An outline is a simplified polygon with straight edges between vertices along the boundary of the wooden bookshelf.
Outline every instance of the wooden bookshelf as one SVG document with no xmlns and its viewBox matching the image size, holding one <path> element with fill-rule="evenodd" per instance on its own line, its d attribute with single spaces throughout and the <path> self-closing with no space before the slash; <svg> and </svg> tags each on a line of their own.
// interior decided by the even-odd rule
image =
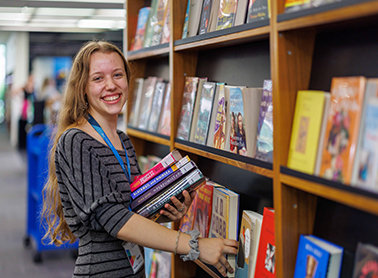
<svg viewBox="0 0 378 278">
<path fill-rule="evenodd" d="M 275 210 L 276 256 L 276 278 L 293 277 L 297 247 L 300 234 L 311 234 L 322 229 L 316 220 L 320 212 L 317 206 L 320 200 L 329 201 L 341 206 L 346 206 L 366 215 L 378 216 L 378 196 L 369 192 L 294 171 L 286 168 L 297 91 L 311 89 L 329 90 L 329 81 L 332 76 L 345 75 L 365 75 L 369 77 L 378 76 L 373 66 L 378 63 L 375 59 L 377 52 L 378 40 L 364 42 L 357 38 L 358 30 L 354 33 L 358 42 L 341 42 L 345 49 L 329 49 L 340 55 L 345 52 L 341 71 L 327 70 L 334 61 L 325 61 L 324 68 L 319 67 L 319 57 L 329 45 L 322 43 L 322 35 L 332 31 L 342 36 L 349 34 L 352 28 L 371 29 L 373 38 L 378 27 L 378 0 L 346 0 L 292 13 L 284 13 L 285 0 L 270 0 L 271 19 L 251 25 L 244 25 L 184 39 L 181 38 L 187 0 L 170 1 L 171 19 L 171 42 L 168 44 L 126 53 L 127 59 L 133 61 L 136 77 L 146 78 L 150 72 L 148 62 L 162 63 L 169 73 L 167 78 L 172 85 L 171 102 L 171 136 L 166 138 L 135 129 L 127 128 L 127 132 L 131 137 L 139 154 L 148 154 L 152 151 L 146 142 L 178 149 L 194 156 L 195 160 L 207 159 L 205 163 L 227 165 L 246 170 L 273 181 L 273 202 Z M 238 54 L 241 48 L 252 62 L 249 73 L 252 85 L 261 81 L 252 69 L 269 67 L 269 76 L 273 82 L 273 100 L 274 152 L 272 165 L 260 164 L 254 160 L 247 160 L 207 147 L 180 141 L 175 138 L 180 115 L 185 76 L 197 76 L 206 72 L 206 66 L 201 59 L 212 51 L 220 54 L 214 63 L 232 60 L 233 56 L 225 53 Z M 218 275 L 201 262 L 183 263 L 179 257 L 175 256 L 172 261 L 172 277 L 188 278 L 195 276 L 196 268 L 203 268 L 210 278 Z M 150 1 L 127 0 L 126 5 L 128 26 L 125 35 L 128 48 L 134 35 L 138 11 L 142 6 L 149 5 Z M 231 66 L 232 76 L 242 75 L 246 69 L 242 67 L 242 59 L 236 59 Z M 363 66 L 356 66 L 349 60 L 357 61 L 364 52 L 370 53 L 372 59 L 366 58 Z M 209 70 L 209 78 L 222 82 L 224 75 Z M 359 48 L 358 57 L 349 55 L 349 49 Z M 255 55 L 264 57 L 262 61 L 247 55 L 255 51 L 260 51 Z M 231 78 L 225 82 L 232 84 L 236 79 Z M 318 84 L 326 84 L 325 88 L 318 88 Z M 342 278 L 351 276 L 343 272 Z M 244 78 L 244 82 L 250 82 L 249 78 Z M 331 209 L 329 215 L 335 214 Z M 159 76 L 158 69 L 155 74 Z M 372 43 L 372 47 L 366 50 Z M 370 67 L 364 67 L 370 63 Z"/>
</svg>

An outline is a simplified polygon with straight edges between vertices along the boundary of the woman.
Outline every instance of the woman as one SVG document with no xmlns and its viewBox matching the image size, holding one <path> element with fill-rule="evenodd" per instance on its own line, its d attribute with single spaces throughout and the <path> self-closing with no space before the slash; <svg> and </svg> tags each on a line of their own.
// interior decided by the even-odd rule
<svg viewBox="0 0 378 278">
<path fill-rule="evenodd" d="M 49 180 L 45 188 L 46 194 L 43 213 L 48 223 L 48 230 L 46 236 L 51 238 L 51 243 L 60 244 L 64 241 L 79 239 L 79 251 L 73 277 L 144 277 L 144 267 L 130 266 L 124 247 L 138 253 L 140 248 L 135 248 L 130 243 L 179 254 L 189 254 L 182 256 L 184 260 L 197 258 L 218 268 L 221 273 L 226 274 L 224 267 L 233 272 L 223 254 L 237 254 L 237 242 L 233 240 L 197 238 L 195 234 L 183 234 L 166 228 L 134 213 L 127 209 L 130 201 L 130 188 L 129 181 L 140 174 L 134 149 L 127 135 L 116 129 L 118 115 L 127 100 L 130 75 L 128 64 L 120 50 L 112 44 L 105 42 L 88 42 L 78 53 L 73 63 L 59 116 L 56 136 L 51 153 Z M 180 220 L 191 204 L 192 198 L 185 190 L 183 203 L 173 197 L 172 201 L 174 206 L 166 204 L 165 209 L 159 212 L 172 221 Z M 117 156 L 122 160 L 122 164 L 118 163 Z"/>
</svg>

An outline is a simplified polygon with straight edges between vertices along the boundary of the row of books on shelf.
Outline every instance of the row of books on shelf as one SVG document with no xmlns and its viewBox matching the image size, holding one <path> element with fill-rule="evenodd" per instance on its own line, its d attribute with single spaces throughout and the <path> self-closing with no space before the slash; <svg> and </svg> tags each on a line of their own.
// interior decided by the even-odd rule
<svg viewBox="0 0 378 278">
<path fill-rule="evenodd" d="M 334 77 L 331 84 L 330 93 L 321 91 L 298 91 L 294 115 L 288 159 L 288 167 L 305 173 L 312 174 L 331 180 L 377 192 L 378 186 L 378 79 L 372 78 L 368 79 L 362 76 L 354 77 Z"/>
</svg>

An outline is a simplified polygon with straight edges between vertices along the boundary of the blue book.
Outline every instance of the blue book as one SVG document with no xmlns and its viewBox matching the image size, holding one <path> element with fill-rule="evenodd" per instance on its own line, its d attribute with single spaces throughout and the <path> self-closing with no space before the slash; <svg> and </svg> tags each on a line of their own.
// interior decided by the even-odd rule
<svg viewBox="0 0 378 278">
<path fill-rule="evenodd" d="M 343 252 L 344 248 L 337 245 L 312 235 L 301 235 L 300 237 L 297 255 L 294 278 L 301 278 L 305 277 L 318 278 L 335 278 L 340 277 Z"/>
</svg>

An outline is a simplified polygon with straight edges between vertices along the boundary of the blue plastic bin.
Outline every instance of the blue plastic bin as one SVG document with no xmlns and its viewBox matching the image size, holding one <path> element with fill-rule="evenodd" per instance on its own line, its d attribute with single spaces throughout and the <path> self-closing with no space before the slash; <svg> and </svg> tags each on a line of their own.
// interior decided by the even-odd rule
<svg viewBox="0 0 378 278">
<path fill-rule="evenodd" d="M 25 246 L 29 246 L 32 240 L 36 251 L 33 254 L 33 260 L 37 263 L 42 262 L 41 252 L 45 250 L 64 249 L 73 249 L 72 255 L 77 254 L 78 245 L 78 241 L 72 244 L 66 243 L 58 247 L 54 245 L 42 244 L 42 239 L 46 231 L 45 228 L 46 226 L 44 222 L 41 223 L 40 219 L 43 203 L 42 190 L 48 178 L 48 165 L 51 135 L 53 130 L 53 126 L 42 124 L 37 124 L 30 129 L 27 135 L 27 155 L 28 165 L 27 180 L 28 184 L 27 197 L 27 224 L 26 235 L 24 241 Z"/>
</svg>

